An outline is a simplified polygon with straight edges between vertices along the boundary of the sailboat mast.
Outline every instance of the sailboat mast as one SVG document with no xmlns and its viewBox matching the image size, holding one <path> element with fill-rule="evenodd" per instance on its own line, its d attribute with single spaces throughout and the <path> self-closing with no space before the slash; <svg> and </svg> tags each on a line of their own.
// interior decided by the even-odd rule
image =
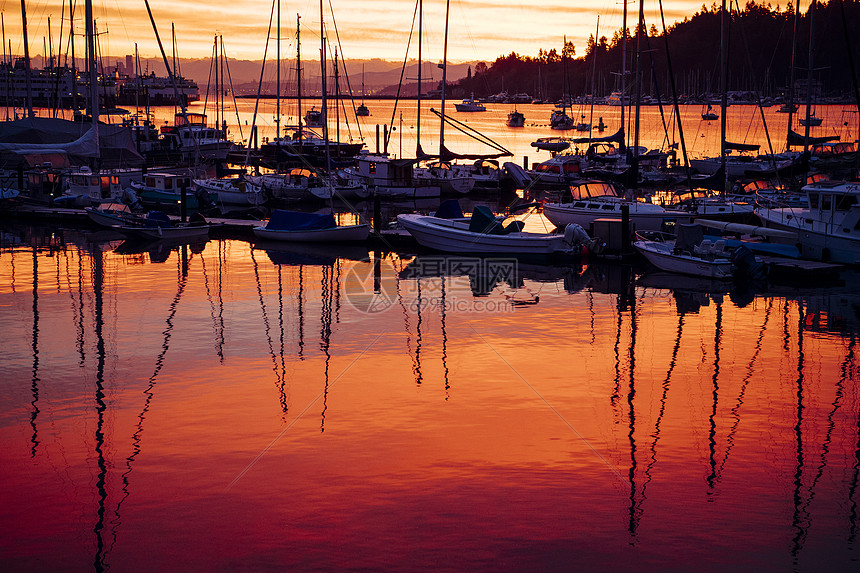
<svg viewBox="0 0 860 573">
<path fill-rule="evenodd" d="M 439 142 L 439 150 L 440 160 L 444 160 L 444 137 L 445 115 L 446 84 L 447 70 L 447 54 L 449 15 L 450 0 L 446 0 L 446 12 L 444 38 L 442 74 L 441 109 L 441 120 Z"/>
<path fill-rule="evenodd" d="M 419 6 L 418 46 L 418 73 L 417 108 L 416 131 L 417 148 L 416 157 L 420 157 L 421 153 L 421 145 L 420 141 L 421 129 L 421 107 L 422 85 L 422 40 L 423 18 L 423 0 L 418 0 Z"/>
<path fill-rule="evenodd" d="M 277 0 L 277 20 L 276 29 L 277 33 L 276 46 L 276 115 L 275 119 L 276 129 L 276 141 L 280 142 L 281 135 L 280 123 L 281 117 L 280 104 L 281 82 L 281 62 L 280 43 L 281 31 L 280 27 L 281 23 L 281 11 L 280 13 L 281 4 L 280 0 Z"/>
<path fill-rule="evenodd" d="M 98 141 L 99 101 L 97 85 L 97 74 L 95 58 L 95 40 L 93 16 L 92 4 L 92 0 L 85 0 L 86 37 L 88 56 L 89 79 L 90 85 L 90 96 L 92 109 L 91 113 L 92 121 L 92 129 L 96 130 L 96 141 Z"/>
<path fill-rule="evenodd" d="M 622 141 L 621 146 L 622 150 L 626 149 L 626 128 L 625 119 L 626 97 L 626 71 L 627 49 L 627 0 L 623 0 L 622 36 L 622 55 L 621 78 L 621 110 L 620 117 Z"/>
<path fill-rule="evenodd" d="M 721 16 L 720 25 L 721 30 L 720 39 L 720 74 L 721 108 L 720 120 L 721 122 L 720 163 L 723 174 L 723 181 L 721 187 L 721 192 L 725 193 L 726 171 L 726 120 L 727 98 L 727 77 L 728 73 L 727 50 L 728 15 L 726 9 L 726 0 L 722 0 Z"/>
<path fill-rule="evenodd" d="M 325 40 L 323 13 L 323 0 L 320 0 L 320 34 L 321 38 L 320 57 L 321 81 L 322 94 L 321 103 L 322 132 L 324 141 L 326 164 L 326 174 L 331 174 L 331 159 L 329 143 L 328 121 L 327 114 L 327 100 L 326 69 Z M 330 183 L 330 178 L 326 178 Z"/>
<path fill-rule="evenodd" d="M 639 0 L 639 13 L 637 25 L 637 44 L 636 67 L 636 100 L 634 130 L 634 148 L 633 152 L 634 160 L 634 177 L 633 181 L 635 187 L 639 168 L 638 164 L 639 154 L 640 119 L 642 84 L 642 71 L 641 67 L 642 49 L 642 39 L 644 32 L 644 0 Z"/>
<path fill-rule="evenodd" d="M 297 66 L 296 70 L 297 78 L 297 123 L 298 127 L 297 136 L 300 142 L 302 138 L 302 87 L 301 80 L 302 74 L 300 46 L 300 16 L 297 12 L 296 43 L 297 49 Z"/>
<path fill-rule="evenodd" d="M 597 43 L 599 35 L 599 15 L 598 13 L 596 30 L 592 47 L 592 67 L 590 112 L 589 125 L 593 127 L 593 118 L 595 90 L 596 63 L 597 47 Z M 589 147 L 591 144 L 593 130 L 589 128 Z"/>
<path fill-rule="evenodd" d="M 26 99 L 27 111 L 27 116 L 31 118 L 34 116 L 33 107 L 32 92 L 31 66 L 29 52 L 27 26 L 26 7 L 25 0 L 21 0 L 23 42 L 25 65 Z"/>
<path fill-rule="evenodd" d="M 795 108 L 794 104 L 795 74 L 795 64 L 798 28 L 799 12 L 799 2 L 795 2 L 792 42 L 792 49 L 790 62 L 788 112 L 788 124 L 786 144 L 786 150 L 788 151 L 790 147 L 791 135 L 794 114 Z"/>
<path fill-rule="evenodd" d="M 813 70 L 814 47 L 815 33 L 814 35 L 815 16 L 817 0 L 812 0 L 810 7 L 810 29 L 808 53 L 807 93 L 806 94 L 806 117 L 804 135 L 804 153 L 808 152 L 809 146 L 811 117 Z"/>
</svg>

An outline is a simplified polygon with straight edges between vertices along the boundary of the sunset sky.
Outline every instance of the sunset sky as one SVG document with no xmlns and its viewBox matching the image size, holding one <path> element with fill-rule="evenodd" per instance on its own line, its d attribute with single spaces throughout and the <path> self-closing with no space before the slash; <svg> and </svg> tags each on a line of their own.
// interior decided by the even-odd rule
<svg viewBox="0 0 860 573">
<path fill-rule="evenodd" d="M 623 5 L 615 0 L 522 0 L 515 2 L 500 0 L 451 0 L 448 56 L 451 61 L 495 60 L 497 56 L 514 51 L 523 55 L 536 55 L 539 49 L 559 48 L 565 35 L 575 43 L 577 56 L 584 54 L 586 40 L 595 30 L 600 14 L 600 34 L 611 38 L 613 31 L 621 27 Z M 223 34 L 227 56 L 258 61 L 263 56 L 272 0 L 209 0 L 205 2 L 188 0 L 149 0 L 166 50 L 170 53 L 170 27 L 175 23 L 178 55 L 184 58 L 207 58 L 211 53 L 214 34 Z M 335 20 L 343 52 L 348 59 L 378 58 L 399 61 L 404 57 L 415 4 L 412 0 L 325 0 L 326 22 L 330 37 L 334 37 Z M 120 56 L 133 52 L 136 41 L 142 57 L 157 56 L 159 52 L 143 0 L 94 0 L 94 12 L 99 30 L 110 32 L 100 38 L 102 55 Z M 296 13 L 302 15 L 302 47 L 309 60 L 318 55 L 319 0 L 281 0 L 282 52 L 294 44 Z M 49 17 L 54 47 L 59 42 L 61 21 L 65 20 L 62 33 L 64 47 L 68 33 L 68 5 L 64 13 L 62 0 L 27 2 L 30 55 L 42 54 L 47 40 Z M 442 58 L 445 0 L 424 0 L 424 35 L 425 57 L 429 62 Z M 0 0 L 5 25 L 6 51 L 10 42 L 15 55 L 23 52 L 20 2 Z M 667 24 L 695 13 L 703 4 L 696 0 L 665 0 L 664 5 Z M 645 0 L 646 23 L 660 25 L 657 0 Z M 83 33 L 84 2 L 76 0 L 76 32 Z M 630 3 L 627 27 L 634 28 L 638 5 Z M 418 57 L 414 41 L 409 57 Z M 269 50 L 270 58 L 275 53 L 273 44 Z M 333 20 L 329 6 L 335 11 Z"/>
</svg>

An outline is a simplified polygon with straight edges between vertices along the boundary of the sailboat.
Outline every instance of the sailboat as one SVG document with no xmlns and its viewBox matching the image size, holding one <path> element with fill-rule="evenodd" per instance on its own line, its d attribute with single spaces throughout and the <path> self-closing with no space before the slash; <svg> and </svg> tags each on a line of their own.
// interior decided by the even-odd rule
<svg viewBox="0 0 860 573">
<path fill-rule="evenodd" d="M 713 111 L 712 104 L 707 104 L 707 110 L 702 113 L 701 116 L 702 120 L 708 121 L 712 121 L 718 119 L 719 117 L 717 113 Z"/>
<path fill-rule="evenodd" d="M 365 92 L 365 75 L 364 64 L 362 67 L 362 103 L 358 107 L 355 112 L 356 116 L 361 117 L 366 117 L 370 115 L 370 112 L 364 102 Z"/>
<path fill-rule="evenodd" d="M 332 213 L 325 215 L 282 210 L 274 210 L 266 226 L 254 227 L 253 232 L 257 238 L 299 242 L 347 242 L 364 241 L 370 233 L 369 224 L 338 225 Z M 324 31 L 323 4 L 320 0 L 320 14 L 322 101 L 321 105 L 323 136 L 327 171 L 331 172 L 331 157 L 327 123 L 326 65 L 325 50 L 326 37 Z M 333 212 L 331 197 L 333 193 L 329 191 L 330 208 Z M 327 178 L 327 184 L 331 186 L 331 179 Z"/>
<path fill-rule="evenodd" d="M 567 65 L 566 54 L 563 49 L 563 56 L 564 78 L 565 85 L 562 91 L 562 97 L 561 106 L 553 110 L 550 117 L 550 125 L 551 129 L 564 131 L 569 130 L 574 128 L 574 120 L 568 116 L 566 112 L 569 95 L 566 90 L 567 84 Z M 564 41 L 565 47 L 567 44 L 566 37 Z"/>
</svg>

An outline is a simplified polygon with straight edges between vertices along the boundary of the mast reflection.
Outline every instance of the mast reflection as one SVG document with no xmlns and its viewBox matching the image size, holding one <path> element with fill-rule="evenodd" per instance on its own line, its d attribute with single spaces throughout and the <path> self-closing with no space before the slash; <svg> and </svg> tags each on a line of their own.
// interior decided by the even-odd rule
<svg viewBox="0 0 860 573">
<path fill-rule="evenodd" d="M 32 269 L 33 273 L 32 284 L 32 313 L 33 317 L 32 338 L 32 349 L 33 359 L 31 389 L 33 398 L 31 402 L 32 410 L 30 417 L 30 423 L 32 431 L 31 442 L 31 458 L 35 458 L 39 444 L 38 435 L 37 418 L 40 411 L 38 406 L 39 396 L 39 313 L 38 306 L 39 300 L 38 290 L 39 286 L 38 275 L 38 267 L 37 246 L 32 246 Z"/>
<path fill-rule="evenodd" d="M 271 329 L 268 314 L 265 303 L 259 269 L 259 265 L 255 256 L 255 250 L 251 248 L 250 252 L 256 283 L 258 297 L 261 309 L 261 314 L 266 338 L 272 363 L 272 369 L 276 377 L 275 385 L 277 389 L 282 412 L 282 420 L 286 422 L 286 417 L 288 410 L 288 402 L 286 394 L 285 375 L 285 362 L 283 361 L 284 351 L 283 319 L 280 320 L 281 342 L 280 354 L 282 361 L 279 365 L 271 335 Z M 280 286 L 280 265 L 276 265 L 278 269 L 279 277 L 279 312 L 283 313 L 283 307 Z"/>
<path fill-rule="evenodd" d="M 321 287 L 321 291 L 322 297 L 321 301 L 320 324 L 320 348 L 325 357 L 324 362 L 324 377 L 323 406 L 321 414 L 321 422 L 320 427 L 321 433 L 324 432 L 325 416 L 327 409 L 327 400 L 330 378 L 329 379 L 331 355 L 330 351 L 332 318 L 334 299 L 334 291 L 338 288 L 333 282 L 334 267 L 327 265 L 322 266 Z"/>
<path fill-rule="evenodd" d="M 96 340 L 96 355 L 97 359 L 95 400 L 96 404 L 97 420 L 95 436 L 95 447 L 98 469 L 96 487 L 98 494 L 97 519 L 94 529 L 96 540 L 96 554 L 94 560 L 94 567 L 97 572 L 107 570 L 104 537 L 107 491 L 106 487 L 107 467 L 104 450 L 104 421 L 106 408 L 104 387 L 105 379 L 105 344 L 103 328 L 104 324 L 104 302 L 103 298 L 104 284 L 104 273 L 102 250 L 95 248 L 93 254 L 94 327 Z"/>
<path fill-rule="evenodd" d="M 144 422 L 154 397 L 158 376 L 164 365 L 165 358 L 168 351 L 174 327 L 174 318 L 178 309 L 178 305 L 187 286 L 189 260 L 187 256 L 187 251 L 184 247 L 179 263 L 177 285 L 177 291 L 168 308 L 168 314 L 165 320 L 166 327 L 162 333 L 163 335 L 161 350 L 156 358 L 154 370 L 147 382 L 147 386 L 142 392 L 145 396 L 143 407 L 137 417 L 136 429 L 132 437 L 132 452 L 126 459 L 126 468 L 121 477 L 122 484 L 122 495 L 116 506 L 114 513 L 116 526 L 114 530 L 114 543 L 117 535 L 117 529 L 121 523 L 121 508 L 123 504 L 130 495 L 130 476 L 136 459 L 142 450 L 142 436 L 144 428 Z"/>
</svg>

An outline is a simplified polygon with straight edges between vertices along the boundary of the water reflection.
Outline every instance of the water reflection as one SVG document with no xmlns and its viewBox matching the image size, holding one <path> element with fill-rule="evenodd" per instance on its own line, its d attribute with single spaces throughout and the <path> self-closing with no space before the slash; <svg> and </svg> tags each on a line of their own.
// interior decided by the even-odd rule
<svg viewBox="0 0 860 573">
<path fill-rule="evenodd" d="M 433 522 L 459 557 L 468 558 L 478 545 L 498 562 L 508 553 L 495 540 L 502 530 L 533 564 L 547 555 L 533 539 L 568 540 L 602 549 L 580 558 L 584 568 L 599 569 L 636 561 L 645 569 L 660 569 L 651 556 L 675 560 L 683 568 L 719 569 L 726 539 L 753 566 L 806 569 L 823 555 L 849 567 L 857 536 L 860 430 L 856 356 L 859 299 L 850 280 L 841 288 L 789 290 L 739 305 L 720 287 L 685 284 L 655 286 L 628 265 L 522 268 L 492 277 L 485 267 L 469 272 L 462 261 L 379 253 L 293 252 L 232 241 L 210 241 L 198 252 L 178 245 L 166 262 L 113 250 L 112 244 L 72 244 L 67 237 L 0 248 L 2 325 L 7 332 L 7 405 L 0 414 L 4 466 L 10 545 L 26 556 L 36 544 L 45 563 L 61 564 L 71 550 L 74 568 L 108 569 L 167 563 L 166 548 L 137 544 L 143 532 L 164 526 L 165 511 L 182 511 L 188 555 L 215 569 L 234 561 L 229 538 L 291 569 L 325 555 L 358 568 L 376 568 L 399 539 L 417 548 L 410 563 L 429 567 L 439 544 L 402 523 L 413 510 Z M 341 301 L 352 269 L 362 269 L 372 291 L 391 291 L 392 309 L 371 312 Z M 270 546 L 257 526 L 274 531 L 287 520 L 298 524 Z M 61 527 L 53 540 L 44 523 L 47 510 Z M 298 542 L 297 530 L 316 530 L 316 540 Z M 475 303 L 498 305 L 495 312 L 475 312 Z M 584 517 L 575 528 L 570 523 L 571 510 Z M 275 485 L 289 467 L 290 485 Z M 325 532 L 337 521 L 338 535 Z"/>
</svg>

